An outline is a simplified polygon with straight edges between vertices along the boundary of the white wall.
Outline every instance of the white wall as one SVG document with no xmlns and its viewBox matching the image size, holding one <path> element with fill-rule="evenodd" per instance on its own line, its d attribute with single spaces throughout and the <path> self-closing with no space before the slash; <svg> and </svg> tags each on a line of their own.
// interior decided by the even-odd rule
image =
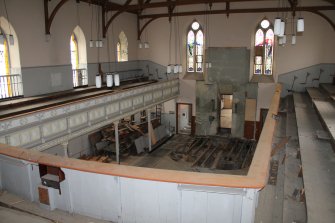
<svg viewBox="0 0 335 223">
<path fill-rule="evenodd" d="M 190 185 L 184 185 L 173 183 L 152 181 L 126 178 L 67 169 L 62 169 L 65 174 L 65 179 L 61 184 L 61 195 L 58 190 L 49 188 L 49 199 L 52 207 L 75 213 L 115 222 L 134 223 L 211 223 L 223 222 L 232 223 L 238 222 L 245 223 L 252 223 L 254 219 L 254 215 L 257 202 L 258 193 L 256 189 L 214 187 Z M 4 156 L 0 156 L 0 174 L 2 183 L 1 188 L 31 201 L 39 202 L 38 193 L 38 186 L 41 182 L 37 165 L 34 163 L 27 163 L 17 159 L 8 158 Z"/>
<path fill-rule="evenodd" d="M 44 18 L 44 5 L 42 0 L 31 0 L 27 1 L 17 0 L 6 1 L 10 22 L 13 26 L 17 34 L 20 47 L 21 66 L 24 67 L 50 66 L 71 64 L 70 57 L 70 37 L 74 29 L 78 24 L 76 11 L 77 11 L 76 1 L 68 1 L 62 6 L 56 15 L 51 26 L 51 39 L 46 42 Z M 111 50 L 111 61 L 115 61 L 115 53 L 116 45 L 119 33 L 123 30 L 127 36 L 129 45 L 129 60 L 137 60 L 137 39 L 136 16 L 128 13 L 124 13 L 117 17 L 109 28 L 108 33 Z M 96 12 L 96 6 L 90 6 L 86 3 L 79 3 L 80 26 L 84 32 L 87 42 L 91 39 L 91 28 L 92 7 L 94 8 L 93 33 L 92 39 L 97 39 L 96 35 L 97 31 Z M 88 63 L 94 63 L 98 62 L 97 52 L 97 48 L 91 48 L 87 47 L 87 57 Z M 106 39 L 100 53 L 100 61 L 104 62 L 108 61 Z M 4 3 L 0 0 L 0 15 L 5 17 Z M 55 4 L 60 1 L 50 1 L 49 14 L 51 14 Z"/>
</svg>

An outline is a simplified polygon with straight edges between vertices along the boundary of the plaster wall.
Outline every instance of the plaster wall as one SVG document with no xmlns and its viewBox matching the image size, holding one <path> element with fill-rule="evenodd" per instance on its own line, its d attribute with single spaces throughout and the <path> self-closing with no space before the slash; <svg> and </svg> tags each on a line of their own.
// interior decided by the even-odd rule
<svg viewBox="0 0 335 223">
<path fill-rule="evenodd" d="M 107 38 L 103 39 L 104 46 L 101 48 L 89 48 L 88 41 L 91 39 L 95 40 L 102 39 L 101 26 L 98 26 L 98 7 L 81 2 L 78 6 L 75 1 L 68 1 L 60 8 L 53 21 L 51 27 L 51 35 L 49 40 L 45 35 L 44 12 L 44 6 L 43 1 L 37 0 L 22 1 L 21 0 L 6 1 L 9 21 L 12 26 L 12 33 L 15 33 L 17 38 L 13 47 L 19 46 L 19 51 L 20 65 L 12 64 L 16 69 L 16 66 L 21 66 L 23 83 L 23 92 L 25 96 L 31 96 L 65 90 L 72 89 L 72 77 L 70 51 L 70 37 L 76 27 L 80 27 L 86 40 L 86 49 L 87 55 L 81 56 L 80 61 L 84 61 L 87 57 L 88 69 L 89 85 L 95 85 L 94 76 L 98 72 L 97 63 L 102 62 L 111 62 L 115 61 L 116 55 L 116 46 L 120 32 L 124 31 L 127 36 L 128 42 L 128 54 L 129 61 L 137 60 L 137 39 L 136 16 L 128 13 L 123 13 L 115 19 L 108 30 Z M 7 18 L 4 5 L 4 1 L 0 1 L 0 16 Z M 49 1 L 49 12 L 50 14 L 59 1 Z M 111 69 L 118 69 L 117 65 L 113 64 Z M 37 86 L 36 83 L 44 83 Z M 5 27 L 8 34 L 7 27 Z"/>
<path fill-rule="evenodd" d="M 196 133 L 201 135 L 216 134 L 220 121 L 220 94 L 233 94 L 233 103 L 232 126 L 231 132 L 234 137 L 243 137 L 244 131 L 245 97 L 252 98 L 257 97 L 257 85 L 249 83 L 249 68 L 248 64 L 249 58 L 249 50 L 245 48 L 232 48 L 228 47 L 224 48 L 218 47 L 212 47 L 207 50 L 207 56 L 212 64 L 212 68 L 208 70 L 207 77 L 207 81 L 197 81 L 196 93 L 197 97 L 196 109 L 196 118 L 197 126 Z"/>
<path fill-rule="evenodd" d="M 6 1 L 10 22 L 16 31 L 20 45 L 21 67 L 27 67 L 65 65 L 70 64 L 70 37 L 75 27 L 79 25 L 83 31 L 87 42 L 91 39 L 96 40 L 99 27 L 100 33 L 99 38 L 101 38 L 101 27 L 97 25 L 97 15 L 98 11 L 96 6 L 81 2 L 78 6 L 79 20 L 77 18 L 77 6 L 76 1 L 67 1 L 60 9 L 56 15 L 51 26 L 51 37 L 48 42 L 45 34 L 44 13 L 44 6 L 43 1 L 36 0 L 23 1 L 19 0 Z M 108 30 L 108 37 L 104 40 L 104 48 L 91 48 L 87 47 L 87 63 L 98 63 L 98 58 L 102 62 L 108 61 L 107 40 L 109 41 L 111 61 L 115 61 L 116 51 L 115 51 L 119 33 L 123 30 L 127 36 L 129 48 L 128 50 L 129 56 L 129 60 L 137 60 L 137 39 L 136 16 L 128 13 L 122 13 L 111 25 Z M 5 16 L 4 4 L 2 0 L 0 3 L 0 16 Z M 49 14 L 58 2 L 58 1 L 49 1 Z M 92 37 L 91 34 L 91 21 L 92 23 Z M 97 57 L 100 50 L 100 58 Z"/>
<path fill-rule="evenodd" d="M 249 78 L 252 78 L 252 65 L 254 37 L 255 28 L 260 21 L 266 16 L 272 23 L 277 15 L 276 13 L 249 13 L 247 14 L 232 14 L 228 17 L 225 15 L 211 15 L 209 18 L 209 30 L 206 31 L 205 20 L 205 15 L 193 16 L 185 16 L 177 18 L 178 28 L 174 28 L 174 17 L 172 24 L 172 45 L 169 47 L 169 25 L 168 18 L 161 18 L 154 21 L 147 26 L 147 31 L 146 38 L 150 45 L 150 49 L 138 49 L 138 58 L 149 60 L 164 65 L 177 63 L 181 62 L 185 71 L 186 63 L 186 35 L 187 29 L 193 20 L 197 20 L 203 26 L 205 33 L 205 42 L 210 43 L 210 47 L 243 47 L 250 49 L 249 70 Z M 319 16 L 309 12 L 303 12 L 301 15 L 305 18 L 305 32 L 298 35 L 296 45 L 277 46 L 274 52 L 275 63 L 274 66 L 274 80 L 277 81 L 279 75 L 302 69 L 323 63 L 335 63 L 335 57 L 332 55 L 335 50 L 335 34 L 334 30 L 328 22 Z M 192 103 L 194 108 L 196 108 L 196 83 L 192 80 L 181 80 L 180 84 L 181 88 L 181 93 L 178 102 Z M 205 6 L 201 5 L 197 6 L 188 6 L 178 7 L 174 10 L 180 11 L 187 10 L 205 10 Z M 278 1 L 271 1 L 269 2 L 260 2 L 254 7 L 277 7 Z M 232 3 L 230 8 L 251 8 L 255 6 L 247 3 Z M 258 100 L 258 108 L 263 107 L 268 108 L 269 100 L 261 96 Z M 274 85 L 270 83 L 268 88 L 264 85 L 259 88 L 259 95 L 265 95 L 270 92 L 264 89 L 268 89 Z M 311 5 L 326 4 L 322 1 L 315 1 L 311 2 L 304 2 L 301 4 Z M 213 9 L 225 9 L 225 4 L 218 3 L 214 5 Z M 146 14 L 155 13 L 164 13 L 164 10 L 146 10 Z M 292 34 L 292 28 L 289 23 L 286 30 L 287 34 Z M 335 20 L 333 13 L 326 12 L 334 22 Z M 182 73 L 179 78 L 183 78 L 186 73 Z M 180 34 L 175 36 L 175 30 Z M 259 109 L 257 113 L 259 116 Z"/>
</svg>

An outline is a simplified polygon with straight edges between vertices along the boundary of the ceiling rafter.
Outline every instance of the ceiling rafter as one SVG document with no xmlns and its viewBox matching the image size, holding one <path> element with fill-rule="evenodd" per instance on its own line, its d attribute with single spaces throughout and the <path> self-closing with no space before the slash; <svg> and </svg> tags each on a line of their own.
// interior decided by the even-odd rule
<svg viewBox="0 0 335 223">
<path fill-rule="evenodd" d="M 230 10 L 224 9 L 220 10 L 202 11 L 192 11 L 184 12 L 172 13 L 172 16 L 186 16 L 194 15 L 215 14 L 225 14 L 230 13 L 228 14 L 245 13 L 256 13 L 277 12 L 288 12 L 292 11 L 292 8 L 288 7 L 283 7 L 281 8 L 259 8 L 237 9 L 228 9 Z M 296 7 L 295 10 L 298 11 L 306 11 L 311 12 L 329 10 L 335 10 L 335 6 L 314 6 L 312 7 Z M 170 17 L 169 13 L 162 13 L 160 14 L 153 14 L 141 15 L 140 18 L 141 19 L 155 18 Z"/>
<path fill-rule="evenodd" d="M 50 35 L 50 31 L 52 23 L 57 13 L 63 5 L 69 1 L 70 0 L 60 0 L 56 6 L 54 8 L 49 17 L 49 2 L 53 0 L 43 0 L 44 4 L 44 8 L 45 28 L 45 34 Z M 123 7 L 118 4 L 111 2 L 107 0 L 76 0 L 77 4 L 81 2 L 84 2 L 90 4 L 101 6 L 103 12 L 104 12 L 106 8 L 118 8 Z M 127 11 L 127 8 L 126 10 L 123 11 Z"/>
<path fill-rule="evenodd" d="M 293 7 L 271 8 L 259 8 L 237 9 L 232 9 L 228 7 L 225 8 L 227 9 L 218 10 L 202 11 L 204 10 L 198 11 L 179 12 L 173 13 L 150 14 L 148 14 L 139 16 L 139 19 L 149 19 L 150 22 L 148 22 L 142 28 L 138 34 L 138 38 L 140 38 L 141 34 L 148 24 L 154 20 L 160 18 L 169 17 L 167 18 L 178 16 L 186 16 L 212 14 L 223 14 L 230 15 L 228 14 L 249 13 L 255 13 L 278 12 L 288 12 L 305 11 L 313 13 L 318 15 L 325 19 L 334 29 L 335 30 L 335 23 L 324 14 L 319 11 L 331 10 L 335 10 L 335 6 L 319 6 L 303 7 L 299 7 L 295 6 L 293 9 Z"/>
<path fill-rule="evenodd" d="M 132 0 L 128 0 L 124 3 L 123 7 L 114 14 L 111 17 L 108 21 L 106 25 L 105 22 L 105 14 L 106 16 L 105 6 L 102 7 L 102 17 L 103 19 L 102 18 L 103 33 L 103 37 L 105 38 L 109 27 L 111 23 L 112 23 L 115 18 L 124 12 L 128 11 L 127 10 L 126 7 L 130 4 Z"/>
<path fill-rule="evenodd" d="M 244 2 L 255 2 L 255 0 L 179 0 L 156 2 L 150 2 L 150 0 L 149 1 L 149 2 L 142 5 L 142 9 L 153 8 L 157 8 L 173 6 L 191 5 L 202 4 L 207 4 L 211 3 L 211 4 L 215 3 Z M 133 4 L 135 5 L 130 5 L 126 8 L 130 11 L 136 11 L 140 8 L 139 4 Z M 118 7 L 111 8 L 108 10 L 119 10 L 120 6 Z M 256 0 L 259 1 L 271 1 L 269 0 Z"/>
<path fill-rule="evenodd" d="M 49 0 L 44 0 L 44 6 L 45 24 L 45 34 L 49 35 L 50 34 L 50 30 L 52 22 L 60 8 L 69 0 L 61 0 L 55 7 L 52 11 L 49 17 Z"/>
</svg>

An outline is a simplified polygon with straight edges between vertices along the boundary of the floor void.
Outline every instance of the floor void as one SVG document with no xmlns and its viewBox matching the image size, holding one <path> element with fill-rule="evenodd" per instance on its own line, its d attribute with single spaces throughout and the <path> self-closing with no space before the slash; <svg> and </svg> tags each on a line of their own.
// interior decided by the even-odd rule
<svg viewBox="0 0 335 223">
<path fill-rule="evenodd" d="M 121 157 L 121 165 L 127 165 L 152 168 L 198 172 L 235 174 L 240 175 L 246 175 L 252 159 L 256 146 L 256 142 L 252 140 L 215 136 L 201 136 L 197 137 L 180 134 L 176 134 L 158 148 L 150 153 L 146 152 L 138 155 L 130 155 Z M 107 155 L 84 156 L 80 158 L 82 159 L 111 163 L 115 160 L 114 156 Z"/>
</svg>

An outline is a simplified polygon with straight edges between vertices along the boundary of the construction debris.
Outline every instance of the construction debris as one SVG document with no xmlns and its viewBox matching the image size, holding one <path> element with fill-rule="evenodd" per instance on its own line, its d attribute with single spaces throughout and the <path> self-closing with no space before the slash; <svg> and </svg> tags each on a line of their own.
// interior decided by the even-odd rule
<svg viewBox="0 0 335 223">
<path fill-rule="evenodd" d="M 196 170 L 199 168 L 207 168 L 212 170 L 216 169 L 223 170 L 234 170 L 248 168 L 251 163 L 252 158 L 255 150 L 256 145 L 256 141 L 244 139 L 215 136 L 200 136 L 192 138 L 184 147 L 179 147 L 172 151 L 169 155 L 171 159 L 177 162 L 182 159 L 187 162 L 192 162 L 190 166 Z"/>
</svg>

